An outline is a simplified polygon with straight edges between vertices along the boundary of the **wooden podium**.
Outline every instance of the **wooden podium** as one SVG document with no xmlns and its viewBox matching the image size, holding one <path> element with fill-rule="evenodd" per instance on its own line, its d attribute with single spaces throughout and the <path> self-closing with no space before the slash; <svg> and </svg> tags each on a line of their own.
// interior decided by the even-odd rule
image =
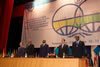
<svg viewBox="0 0 100 67">
<path fill-rule="evenodd" d="M 86 67 L 86 58 L 78 59 L 80 58 L 0 58 L 0 67 Z"/>
</svg>

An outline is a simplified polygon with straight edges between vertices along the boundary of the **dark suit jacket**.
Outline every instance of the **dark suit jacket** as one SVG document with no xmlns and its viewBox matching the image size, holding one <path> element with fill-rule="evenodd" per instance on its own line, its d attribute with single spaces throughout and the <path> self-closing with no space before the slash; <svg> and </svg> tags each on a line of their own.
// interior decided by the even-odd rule
<svg viewBox="0 0 100 67">
<path fill-rule="evenodd" d="M 25 55 L 25 49 L 23 47 L 19 47 L 18 50 L 17 54 L 15 55 L 18 57 L 24 57 Z"/>
<path fill-rule="evenodd" d="M 77 58 L 83 58 L 81 57 L 85 55 L 85 45 L 83 41 L 80 41 L 77 48 L 76 45 L 77 45 L 76 42 L 77 41 L 73 42 L 72 47 L 72 56 L 76 57 Z"/>
<path fill-rule="evenodd" d="M 63 53 L 65 53 L 65 56 L 68 56 L 68 45 L 64 44 L 63 49 L 61 44 L 58 48 L 59 48 L 58 54 L 58 57 L 63 57 Z"/>
<path fill-rule="evenodd" d="M 42 43 L 40 46 L 40 57 L 47 57 L 48 55 L 48 45 L 46 44 L 45 43 L 44 47 Z"/>
<path fill-rule="evenodd" d="M 30 56 L 34 56 L 34 51 L 35 53 L 34 49 L 34 45 L 32 44 L 31 44 L 26 48 L 27 55 Z"/>
</svg>

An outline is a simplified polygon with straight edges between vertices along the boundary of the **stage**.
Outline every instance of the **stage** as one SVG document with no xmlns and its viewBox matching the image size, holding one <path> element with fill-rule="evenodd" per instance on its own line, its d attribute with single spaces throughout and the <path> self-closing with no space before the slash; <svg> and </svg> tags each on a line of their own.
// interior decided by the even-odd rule
<svg viewBox="0 0 100 67">
<path fill-rule="evenodd" d="M 86 58 L 80 58 L 82 59 L 76 58 L 0 58 L 0 67 L 86 67 Z"/>
</svg>

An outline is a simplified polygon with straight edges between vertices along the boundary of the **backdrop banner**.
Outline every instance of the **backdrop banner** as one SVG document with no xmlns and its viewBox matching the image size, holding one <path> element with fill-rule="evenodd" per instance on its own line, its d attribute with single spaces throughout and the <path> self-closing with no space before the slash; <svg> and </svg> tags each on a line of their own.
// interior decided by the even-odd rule
<svg viewBox="0 0 100 67">
<path fill-rule="evenodd" d="M 32 40 L 32 41 L 35 46 L 36 47 L 40 47 L 42 40 L 46 40 L 48 45 L 51 47 L 57 47 L 60 43 L 62 38 L 65 38 L 66 40 L 66 44 L 69 44 L 67 45 L 72 46 L 72 42 L 75 41 L 74 36 L 79 35 L 81 40 L 83 40 L 84 41 L 86 45 L 99 45 L 100 43 L 100 6 L 100 0 L 35 0 L 34 2 L 30 2 L 25 5 L 24 16 L 23 26 L 22 39 L 22 43 L 23 41 L 25 48 L 27 45 L 28 40 Z"/>
</svg>

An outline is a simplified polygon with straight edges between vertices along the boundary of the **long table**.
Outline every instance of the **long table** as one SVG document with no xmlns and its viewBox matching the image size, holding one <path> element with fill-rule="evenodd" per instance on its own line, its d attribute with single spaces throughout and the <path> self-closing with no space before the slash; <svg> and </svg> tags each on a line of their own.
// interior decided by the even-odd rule
<svg viewBox="0 0 100 67">
<path fill-rule="evenodd" d="M 82 59 L 76 58 L 0 58 L 0 67 L 86 67 L 86 58 L 80 58 Z"/>
</svg>

